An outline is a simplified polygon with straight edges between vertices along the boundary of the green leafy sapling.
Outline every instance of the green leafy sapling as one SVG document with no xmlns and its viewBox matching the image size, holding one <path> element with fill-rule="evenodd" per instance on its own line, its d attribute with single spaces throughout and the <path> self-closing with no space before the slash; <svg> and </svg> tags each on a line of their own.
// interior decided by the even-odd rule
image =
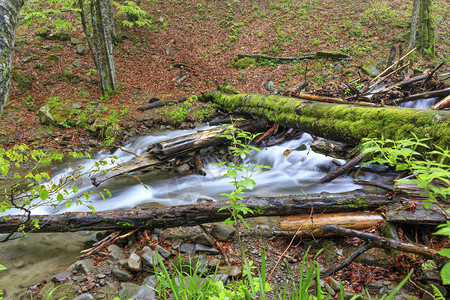
<svg viewBox="0 0 450 300">
<path fill-rule="evenodd" d="M 252 190 L 257 183 L 251 178 L 255 173 L 260 173 L 262 169 L 270 167 L 258 165 L 246 166 L 242 161 L 253 151 L 259 151 L 261 150 L 249 144 L 260 134 L 252 134 L 234 126 L 240 119 L 231 119 L 233 125 L 224 125 L 228 127 L 221 136 L 229 140 L 230 144 L 229 149 L 233 158 L 231 162 L 222 162 L 216 165 L 227 167 L 225 175 L 231 179 L 235 189 L 230 193 L 226 193 L 222 194 L 230 200 L 230 204 L 219 209 L 219 211 L 226 210 L 230 210 L 231 216 L 223 222 L 224 224 L 235 225 L 242 258 L 245 256 L 240 236 L 239 225 L 241 222 L 246 228 L 250 227 L 244 218 L 245 215 L 253 212 L 246 204 L 239 201 L 243 200 L 243 195 L 246 190 Z"/>
<path fill-rule="evenodd" d="M 47 167 L 52 163 L 62 161 L 64 155 L 56 151 L 49 151 L 45 152 L 40 149 L 31 149 L 26 145 L 17 145 L 10 149 L 6 149 L 0 148 L 0 172 L 3 177 L 11 179 L 9 185 L 0 192 L 0 213 L 4 214 L 8 211 L 14 209 L 24 213 L 26 218 L 23 222 L 18 224 L 14 231 L 9 234 L 5 240 L 9 239 L 16 230 L 26 235 L 26 230 L 34 230 L 39 229 L 39 225 L 38 220 L 32 218 L 31 214 L 32 210 L 43 206 L 55 208 L 63 206 L 68 207 L 73 204 L 80 205 L 86 205 L 92 212 L 96 212 L 94 208 L 91 204 L 90 196 L 93 191 L 87 191 L 79 195 L 77 194 L 79 189 L 80 181 L 89 173 L 98 171 L 100 168 L 108 163 L 105 159 L 95 162 L 94 166 L 86 171 L 83 165 L 79 166 L 68 175 L 61 178 L 55 182 L 50 180 L 50 172 Z M 89 154 L 72 152 L 67 155 L 73 158 L 91 158 Z M 111 194 L 106 188 L 104 191 L 99 193 L 102 198 L 105 199 L 104 193 L 111 198 Z M 2 216 L 3 220 L 7 220 L 7 216 Z"/>
</svg>

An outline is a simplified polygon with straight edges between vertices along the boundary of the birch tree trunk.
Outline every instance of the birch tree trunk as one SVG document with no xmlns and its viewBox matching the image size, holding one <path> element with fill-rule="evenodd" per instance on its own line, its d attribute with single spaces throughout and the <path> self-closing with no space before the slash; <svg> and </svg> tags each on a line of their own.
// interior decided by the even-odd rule
<svg viewBox="0 0 450 300">
<path fill-rule="evenodd" d="M 416 43 L 416 35 L 417 27 L 419 12 L 420 4 L 420 0 L 414 0 L 413 4 L 413 8 L 410 33 L 409 49 L 411 49 L 415 47 Z"/>
<path fill-rule="evenodd" d="M 3 108 L 6 103 L 11 83 L 11 73 L 12 57 L 14 50 L 15 34 L 20 10 L 24 3 L 24 0 L 2 0 L 0 3 L 0 119 L 2 115 Z"/>
<path fill-rule="evenodd" d="M 113 53 L 113 47 L 111 33 L 111 23 L 113 23 L 109 21 L 110 16 L 108 13 L 107 5 L 105 0 L 93 0 L 94 2 L 96 18 L 96 24 L 92 24 L 96 27 L 98 40 L 100 48 L 100 53 L 101 59 L 100 63 L 102 67 L 99 71 L 102 78 L 101 82 L 102 84 L 102 93 L 115 90 L 117 87 L 117 82 L 115 70 L 115 65 Z"/>
</svg>

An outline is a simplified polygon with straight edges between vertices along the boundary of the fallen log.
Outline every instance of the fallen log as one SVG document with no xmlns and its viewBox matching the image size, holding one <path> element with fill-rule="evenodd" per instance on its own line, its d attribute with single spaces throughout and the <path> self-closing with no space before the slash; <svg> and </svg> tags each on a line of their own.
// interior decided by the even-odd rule
<svg viewBox="0 0 450 300">
<path fill-rule="evenodd" d="M 163 163 L 168 159 L 175 156 L 181 155 L 188 152 L 193 152 L 199 149 L 220 143 L 227 139 L 220 137 L 226 129 L 225 125 L 221 127 L 214 128 L 207 130 L 201 130 L 195 133 L 172 139 L 149 146 L 149 153 L 145 153 L 129 161 L 114 167 L 105 171 L 100 171 L 94 174 L 90 178 L 92 183 L 95 187 L 107 180 L 120 175 L 136 171 L 151 166 Z M 238 122 L 233 126 L 235 126 L 244 130 L 256 130 L 264 128 L 267 123 L 264 119 L 257 122 L 251 121 L 244 121 Z"/>
<path fill-rule="evenodd" d="M 450 111 L 437 111 L 392 107 L 364 107 L 352 105 L 336 104 L 296 99 L 282 96 L 240 93 L 231 87 L 226 87 L 216 91 L 204 94 L 202 100 L 210 101 L 219 105 L 225 110 L 243 113 L 259 117 L 265 117 L 271 121 L 285 126 L 299 129 L 308 133 L 328 139 L 355 145 L 359 144 L 363 138 L 390 138 L 395 140 L 409 138 L 412 132 L 419 138 L 430 138 L 424 142 L 431 147 L 437 145 L 444 148 L 450 144 Z"/>
<path fill-rule="evenodd" d="M 406 79 L 397 83 L 394 84 L 374 94 L 383 93 L 387 92 L 398 87 L 402 87 L 419 81 L 424 80 L 426 79 L 428 75 L 426 74 L 424 75 L 419 75 L 412 78 Z"/>
<path fill-rule="evenodd" d="M 319 51 L 314 54 L 307 54 L 299 56 L 285 57 L 276 57 L 257 54 L 238 53 L 237 56 L 239 58 L 243 58 L 247 57 L 250 58 L 254 58 L 258 60 L 273 60 L 281 62 L 293 62 L 307 59 L 322 58 L 327 58 L 337 60 L 351 60 L 352 58 L 344 54 L 338 52 L 330 51 Z"/>
<path fill-rule="evenodd" d="M 330 173 L 326 175 L 314 183 L 312 184 L 320 184 L 327 183 L 332 181 L 338 177 L 346 173 L 362 162 L 367 155 L 362 153 L 357 156 L 338 168 Z"/>
<path fill-rule="evenodd" d="M 159 207 L 140 209 L 125 209 L 92 213 L 84 212 L 72 212 L 55 215 L 33 215 L 32 220 L 39 220 L 40 232 L 60 232 L 90 230 L 116 230 L 134 228 L 167 228 L 181 226 L 193 226 L 213 222 L 220 222 L 230 217 L 230 211 L 226 209 L 219 211 L 219 209 L 230 204 L 229 200 L 214 202 L 178 206 L 163 208 Z M 237 202 L 246 204 L 253 212 L 246 215 L 246 217 L 265 216 L 277 216 L 310 214 L 312 209 L 315 213 L 330 212 L 345 212 L 361 210 L 372 210 L 392 202 L 383 195 L 366 193 L 362 191 L 337 194 L 324 193 L 307 195 L 297 195 L 269 198 L 271 197 L 251 197 Z M 33 229 L 32 222 L 22 215 L 6 216 L 0 222 L 0 233 L 7 233 L 14 229 L 17 225 L 23 223 L 26 231 Z"/>
<path fill-rule="evenodd" d="M 151 109 L 160 107 L 171 104 L 174 104 L 186 101 L 188 99 L 186 98 L 181 98 L 177 99 L 172 99 L 162 100 L 150 103 L 145 104 L 138 108 L 138 110 L 142 110 L 140 111 Z"/>
<path fill-rule="evenodd" d="M 376 226 L 385 221 L 383 217 L 379 214 L 363 213 L 357 212 L 355 213 L 346 213 L 324 214 L 309 216 L 293 216 L 281 217 L 280 222 L 282 231 L 296 231 L 300 229 L 299 233 L 303 231 L 330 224 L 349 229 L 353 229 L 364 230 Z"/>
<path fill-rule="evenodd" d="M 435 204 L 431 204 L 430 209 L 425 209 L 422 202 L 409 202 L 405 204 L 397 203 L 390 205 L 388 209 L 385 214 L 386 216 L 386 220 L 393 223 L 396 223 L 412 225 L 429 225 L 436 226 L 445 223 L 447 219 L 441 208 Z"/>
<path fill-rule="evenodd" d="M 436 110 L 441 110 L 450 107 L 450 95 L 449 95 L 434 105 L 431 109 Z"/>
</svg>

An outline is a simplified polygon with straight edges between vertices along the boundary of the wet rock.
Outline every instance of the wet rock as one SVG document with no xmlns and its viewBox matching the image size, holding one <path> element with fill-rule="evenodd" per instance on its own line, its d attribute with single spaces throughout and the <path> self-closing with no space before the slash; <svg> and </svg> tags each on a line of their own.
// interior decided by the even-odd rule
<svg viewBox="0 0 450 300">
<path fill-rule="evenodd" d="M 127 271 L 116 268 L 111 271 L 111 275 L 120 281 L 121 281 L 125 282 L 130 281 L 133 279 L 133 275 Z"/>
<path fill-rule="evenodd" d="M 142 265 L 141 258 L 136 252 L 132 252 L 129 257 L 128 260 L 128 268 L 133 271 L 139 271 L 142 269 Z"/>
<path fill-rule="evenodd" d="M 82 294 L 72 299 L 75 300 L 85 300 L 94 299 L 96 298 L 92 295 L 87 293 L 83 294 Z"/>
<path fill-rule="evenodd" d="M 216 249 L 212 247 L 207 246 L 200 244 L 195 244 L 195 252 L 197 253 L 201 252 L 213 255 L 216 255 L 220 253 L 219 250 Z"/>
<path fill-rule="evenodd" d="M 195 245 L 193 244 L 182 243 L 179 248 L 180 250 L 180 252 L 185 253 L 195 253 Z"/>
<path fill-rule="evenodd" d="M 87 259 L 78 260 L 80 261 L 75 262 L 74 267 L 75 270 L 83 274 L 87 274 L 91 271 L 94 266 L 94 260 L 90 258 L 85 258 Z"/>
<path fill-rule="evenodd" d="M 235 228 L 232 226 L 221 224 L 220 224 L 216 226 L 211 230 L 211 234 L 212 236 L 220 241 L 227 241 L 230 236 L 235 232 Z"/>
<path fill-rule="evenodd" d="M 70 278 L 71 272 L 67 271 L 64 271 L 56 274 L 52 277 L 52 281 L 56 283 L 61 283 L 69 280 Z"/>
<path fill-rule="evenodd" d="M 113 245 L 108 246 L 109 255 L 117 260 L 125 259 L 126 257 L 122 249 L 116 245 L 115 244 L 111 244 Z"/>
<path fill-rule="evenodd" d="M 166 249 L 159 245 L 158 244 L 155 248 L 155 250 L 157 250 L 160 255 L 165 259 L 169 259 L 172 255 L 172 253 L 166 250 Z"/>
<path fill-rule="evenodd" d="M 182 164 L 182 165 L 176 168 L 176 171 L 179 173 L 185 173 L 189 171 L 190 170 L 190 166 L 187 164 Z"/>
<path fill-rule="evenodd" d="M 212 246 L 214 245 L 214 241 L 208 235 L 204 233 L 202 233 L 202 234 L 194 236 L 192 239 L 193 242 L 199 244 L 205 245 L 208 246 Z"/>
<path fill-rule="evenodd" d="M 151 288 L 146 286 L 135 286 L 133 287 L 126 287 L 122 288 L 119 292 L 119 295 L 120 299 L 135 300 L 157 300 L 155 291 Z"/>
</svg>

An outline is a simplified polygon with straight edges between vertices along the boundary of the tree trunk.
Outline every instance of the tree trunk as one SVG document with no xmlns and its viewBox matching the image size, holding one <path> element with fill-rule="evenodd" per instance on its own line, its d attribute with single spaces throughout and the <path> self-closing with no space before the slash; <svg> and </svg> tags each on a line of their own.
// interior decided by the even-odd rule
<svg viewBox="0 0 450 300">
<path fill-rule="evenodd" d="M 38 232 L 59 232 L 89 230 L 112 230 L 132 228 L 167 228 L 181 226 L 193 226 L 213 222 L 220 222 L 230 217 L 230 212 L 227 208 L 219 212 L 219 209 L 230 204 L 229 200 L 219 202 L 185 205 L 163 208 L 135 209 L 126 209 L 93 213 L 67 213 L 56 215 L 35 215 L 31 218 L 39 221 L 40 228 Z M 379 194 L 367 194 L 361 191 L 336 194 L 327 193 L 270 198 L 266 197 L 251 197 L 237 202 L 246 204 L 253 212 L 246 215 L 246 217 L 265 216 L 308 215 L 312 212 L 321 213 L 345 212 L 361 210 L 372 210 L 392 202 L 383 195 Z M 14 229 L 18 224 L 27 220 L 24 215 L 8 216 L 0 221 L 0 233 L 7 233 Z M 33 229 L 30 220 L 24 224 L 26 231 Z"/>
<path fill-rule="evenodd" d="M 106 0 L 95 0 L 96 26 L 100 49 L 101 59 L 101 66 L 100 74 L 102 78 L 102 92 L 104 93 L 115 90 L 117 87 L 117 82 L 115 70 L 115 65 L 113 53 L 113 47 L 111 33 L 111 21 L 109 20 L 110 16 L 108 13 L 107 7 Z"/>
<path fill-rule="evenodd" d="M 425 143 L 432 147 L 436 145 L 445 148 L 450 144 L 450 112 L 391 107 L 363 107 L 352 105 L 324 103 L 272 95 L 268 96 L 257 94 L 242 94 L 227 87 L 229 93 L 218 91 L 205 94 L 202 99 L 216 103 L 226 110 L 266 118 L 273 122 L 290 127 L 297 128 L 308 133 L 328 139 L 355 145 L 359 144 L 363 138 L 388 138 L 397 140 L 411 137 L 411 131 L 419 138 L 429 138 Z"/>
<path fill-rule="evenodd" d="M 93 45 L 91 34 L 88 28 L 88 27 L 84 11 L 84 0 L 78 0 L 79 12 L 83 29 L 85 36 L 87 42 L 95 65 L 95 67 L 98 71 L 99 65 L 95 49 Z"/>
<path fill-rule="evenodd" d="M 11 77 L 12 57 L 14 50 L 15 38 L 15 34 L 20 10 L 24 3 L 24 0 L 4 0 L 0 2 L 0 119 L 2 115 L 3 108 L 6 104 L 9 91 L 11 84 Z"/>
<path fill-rule="evenodd" d="M 420 0 L 414 0 L 413 5 L 412 18 L 411 23 L 410 34 L 409 49 L 413 49 L 415 47 L 416 43 L 416 37 L 417 27 L 419 12 L 420 4 Z"/>
<path fill-rule="evenodd" d="M 431 57 L 429 58 L 434 58 L 436 54 L 435 41 L 435 28 L 434 17 L 433 4 L 433 0 L 421 0 L 420 13 L 420 43 L 419 47 L 424 55 Z"/>
</svg>

